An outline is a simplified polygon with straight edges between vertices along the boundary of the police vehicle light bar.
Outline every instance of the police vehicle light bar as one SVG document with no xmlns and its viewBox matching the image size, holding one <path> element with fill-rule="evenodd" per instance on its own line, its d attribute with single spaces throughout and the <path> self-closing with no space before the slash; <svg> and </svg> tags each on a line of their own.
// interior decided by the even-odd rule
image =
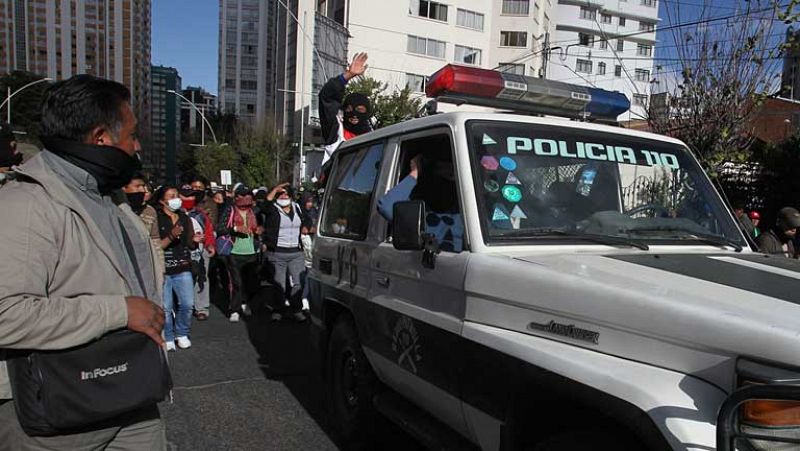
<svg viewBox="0 0 800 451">
<path fill-rule="evenodd" d="M 531 113 L 559 116 L 581 119 L 599 119 L 616 121 L 617 116 L 630 109 L 630 102 L 624 94 L 595 88 L 586 87 L 555 81 L 485 69 L 448 64 L 430 77 L 426 89 L 426 95 L 440 102 L 460 104 L 470 104 Z"/>
</svg>

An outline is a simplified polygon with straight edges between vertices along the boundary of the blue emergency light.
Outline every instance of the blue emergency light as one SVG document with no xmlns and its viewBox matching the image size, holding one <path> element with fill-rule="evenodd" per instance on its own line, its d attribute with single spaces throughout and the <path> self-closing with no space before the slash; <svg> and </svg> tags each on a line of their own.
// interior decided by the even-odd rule
<svg viewBox="0 0 800 451">
<path fill-rule="evenodd" d="M 441 102 L 459 104 L 470 104 L 516 111 L 581 119 L 616 120 L 617 116 L 629 110 L 630 102 L 624 94 L 595 88 L 591 88 L 555 81 L 484 69 L 449 64 L 432 75 L 427 83 L 426 95 Z"/>
</svg>

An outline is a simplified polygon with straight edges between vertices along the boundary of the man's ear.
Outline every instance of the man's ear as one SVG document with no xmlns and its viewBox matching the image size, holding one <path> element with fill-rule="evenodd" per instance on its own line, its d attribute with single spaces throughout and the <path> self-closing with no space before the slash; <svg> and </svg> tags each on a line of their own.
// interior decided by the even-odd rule
<svg viewBox="0 0 800 451">
<path fill-rule="evenodd" d="M 90 136 L 90 140 L 89 144 L 105 146 L 113 145 L 114 141 L 112 136 L 110 132 L 104 127 L 96 127 L 91 131 Z"/>
</svg>

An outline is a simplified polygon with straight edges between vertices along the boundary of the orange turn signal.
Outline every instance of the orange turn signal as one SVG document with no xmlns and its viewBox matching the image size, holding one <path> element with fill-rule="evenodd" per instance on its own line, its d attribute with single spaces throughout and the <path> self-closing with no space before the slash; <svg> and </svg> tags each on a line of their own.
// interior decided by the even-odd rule
<svg viewBox="0 0 800 451">
<path fill-rule="evenodd" d="M 796 401 L 753 400 L 742 403 L 742 415 L 745 422 L 756 425 L 776 427 L 783 426 L 800 426 L 800 402 Z"/>
</svg>

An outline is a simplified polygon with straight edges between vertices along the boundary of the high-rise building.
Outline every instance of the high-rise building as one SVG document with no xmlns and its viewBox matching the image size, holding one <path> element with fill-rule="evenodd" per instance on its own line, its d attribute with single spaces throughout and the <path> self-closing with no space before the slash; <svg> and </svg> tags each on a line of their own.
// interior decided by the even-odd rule
<svg viewBox="0 0 800 451">
<path fill-rule="evenodd" d="M 176 161 L 177 151 L 180 145 L 181 131 L 181 101 L 180 97 L 168 91 L 181 92 L 181 78 L 175 68 L 159 66 L 152 66 L 152 147 L 143 151 L 142 155 L 143 167 L 153 180 L 175 183 L 178 175 Z"/>
<path fill-rule="evenodd" d="M 140 130 L 144 135 L 148 135 L 150 120 L 151 0 L 0 0 L 0 74 L 16 70 L 23 70 L 58 80 L 85 73 L 117 81 L 129 87 L 132 93 L 132 105 L 140 123 Z"/>
<path fill-rule="evenodd" d="M 240 119 L 253 124 L 259 123 L 272 114 L 274 87 L 274 77 L 275 11 L 278 5 L 277 0 L 219 0 L 220 12 L 218 76 L 219 106 L 222 112 L 236 114 Z"/>
<path fill-rule="evenodd" d="M 658 20 L 658 0 L 558 0 L 555 10 L 555 30 L 551 37 L 551 46 L 555 48 L 551 53 L 547 70 L 547 78 L 624 93 L 632 103 L 630 111 L 621 116 L 620 120 L 636 120 L 645 118 L 652 86 L 651 81 L 655 78 L 653 60 L 656 43 L 656 31 Z"/>
<path fill-rule="evenodd" d="M 503 70 L 536 77 L 541 75 L 543 46 L 550 28 L 551 6 L 557 0 L 458 0 L 445 3 L 425 0 L 413 0 L 397 2 L 376 2 L 369 0 L 350 0 L 346 25 L 351 35 L 349 46 L 350 57 L 359 52 L 369 52 L 369 76 L 387 83 L 390 89 L 409 88 L 420 96 L 424 93 L 427 77 L 448 63 Z"/>
<path fill-rule="evenodd" d="M 217 96 L 209 93 L 201 87 L 195 87 L 189 86 L 183 90 L 182 95 L 194 104 L 197 108 L 196 110 L 189 102 L 181 101 L 181 131 L 192 131 L 200 127 L 208 127 L 203 124 L 203 120 L 197 110 L 198 108 L 204 117 L 217 112 Z M 207 129 L 204 133 L 208 133 Z"/>
<path fill-rule="evenodd" d="M 789 26 L 786 33 L 786 49 L 784 52 L 784 57 L 781 86 L 781 95 L 782 97 L 794 100 L 800 99 L 800 29 L 796 30 Z"/>
</svg>

